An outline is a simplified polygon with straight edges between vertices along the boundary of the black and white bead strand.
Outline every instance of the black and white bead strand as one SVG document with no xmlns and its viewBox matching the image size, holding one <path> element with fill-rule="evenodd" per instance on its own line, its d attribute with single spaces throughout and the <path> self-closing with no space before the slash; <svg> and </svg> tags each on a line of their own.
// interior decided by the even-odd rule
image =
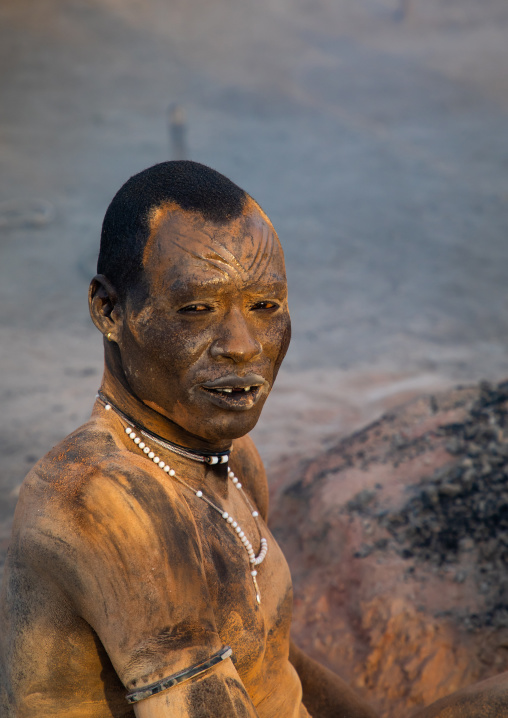
<svg viewBox="0 0 508 718">
<path fill-rule="evenodd" d="M 242 489 L 242 485 L 232 470 L 228 469 L 228 475 L 234 485 L 235 485 L 237 489 L 241 490 L 241 494 L 245 502 L 250 510 L 252 515 L 258 524 L 259 513 L 252 505 L 244 491 Z M 267 540 L 263 537 L 260 538 L 261 548 L 259 555 L 253 559 L 250 560 L 253 565 L 260 565 L 266 556 L 268 549 Z M 258 526 L 258 530 L 261 536 L 261 533 Z"/>
<path fill-rule="evenodd" d="M 172 468 L 156 455 L 152 448 L 143 441 L 130 426 L 126 426 L 125 432 L 137 447 L 162 470 L 191 491 L 215 510 L 235 532 L 248 554 L 250 566 L 250 574 L 255 588 L 257 604 L 261 604 L 261 597 L 257 579 L 257 567 L 263 562 L 267 554 L 268 548 L 267 540 L 261 536 L 258 521 L 259 513 L 253 507 L 242 488 L 241 484 L 232 471 L 228 469 L 228 475 L 235 487 L 240 491 L 243 498 L 256 522 L 260 538 L 260 553 L 256 556 L 251 543 L 237 521 L 227 512 L 222 509 L 213 502 L 200 490 L 196 490 L 179 477 Z M 104 408 L 110 409 L 107 403 Z"/>
</svg>

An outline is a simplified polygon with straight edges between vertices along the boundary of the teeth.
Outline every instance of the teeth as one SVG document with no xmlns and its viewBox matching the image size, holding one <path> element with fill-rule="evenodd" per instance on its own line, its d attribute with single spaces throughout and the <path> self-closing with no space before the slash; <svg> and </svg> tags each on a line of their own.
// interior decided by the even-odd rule
<svg viewBox="0 0 508 718">
<path fill-rule="evenodd" d="M 238 392 L 243 390 L 245 392 L 249 392 L 256 387 L 251 386 L 247 386 L 247 387 L 227 388 L 217 388 L 209 389 L 216 392 L 221 393 L 227 393 L 229 394 L 234 392 L 232 391 Z"/>
</svg>

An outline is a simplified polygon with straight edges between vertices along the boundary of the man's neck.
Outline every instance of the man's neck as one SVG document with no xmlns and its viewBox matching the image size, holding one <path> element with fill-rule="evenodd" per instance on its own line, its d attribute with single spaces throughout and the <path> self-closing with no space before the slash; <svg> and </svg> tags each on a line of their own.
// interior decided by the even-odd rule
<svg viewBox="0 0 508 718">
<path fill-rule="evenodd" d="M 166 417 L 148 406 L 139 398 L 134 395 L 121 372 L 115 371 L 115 367 L 110 365 L 110 362 L 106 361 L 105 368 L 100 390 L 104 397 L 125 415 L 138 425 L 168 441 L 190 449 L 206 452 L 219 452 L 228 450 L 231 444 L 226 442 L 224 445 L 212 444 L 204 439 L 190 434 Z"/>
</svg>

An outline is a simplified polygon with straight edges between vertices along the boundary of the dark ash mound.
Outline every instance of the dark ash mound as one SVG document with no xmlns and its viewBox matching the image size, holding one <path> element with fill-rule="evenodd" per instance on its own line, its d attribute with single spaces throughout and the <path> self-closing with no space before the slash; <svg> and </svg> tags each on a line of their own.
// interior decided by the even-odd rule
<svg viewBox="0 0 508 718">
<path fill-rule="evenodd" d="M 455 611 L 467 627 L 474 629 L 481 627 L 508 628 L 508 381 L 496 385 L 482 383 L 472 394 L 465 390 L 462 398 L 460 388 L 450 394 L 451 405 L 458 407 L 458 419 L 449 424 L 440 420 L 451 407 L 446 395 L 428 400 L 436 420 L 430 429 L 411 434 L 423 417 L 413 420 L 404 408 L 378 422 L 382 430 L 363 461 L 367 469 L 374 458 L 373 475 L 384 475 L 382 469 L 391 466 L 393 474 L 402 470 L 403 501 L 395 506 L 383 498 L 380 484 L 364 489 L 346 503 L 345 512 L 377 527 L 355 553 L 355 558 L 361 559 L 394 551 L 407 562 L 405 576 L 430 570 L 465 587 L 465 605 Z M 360 439 L 369 438 L 377 428 L 373 425 L 357 436 L 354 445 L 357 449 Z M 435 470 L 423 470 L 424 463 L 435 464 Z M 421 469 L 413 462 L 422 458 Z M 358 465 L 359 458 L 357 454 L 353 464 Z M 471 600 L 473 585 L 476 598 Z M 409 472 L 404 481 L 405 469 Z"/>
<path fill-rule="evenodd" d="M 481 385 L 479 398 L 473 405 L 464 422 L 442 426 L 439 433 L 450 438 L 445 448 L 456 457 L 454 462 L 436 471 L 434 475 L 422 480 L 418 494 L 409 500 L 400 512 L 390 514 L 382 519 L 385 526 L 404 546 L 403 554 L 409 558 L 413 555 L 439 565 L 454 561 L 461 550 L 477 549 L 485 571 L 505 568 L 508 563 L 508 382 L 495 386 L 485 383 Z"/>
</svg>

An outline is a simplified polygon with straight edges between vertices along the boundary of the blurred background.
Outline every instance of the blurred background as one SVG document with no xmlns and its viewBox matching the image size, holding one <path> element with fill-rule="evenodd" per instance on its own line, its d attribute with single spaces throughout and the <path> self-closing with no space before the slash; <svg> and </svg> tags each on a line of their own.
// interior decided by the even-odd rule
<svg viewBox="0 0 508 718">
<path fill-rule="evenodd" d="M 132 173 L 164 159 L 185 156 L 217 168 L 255 196 L 273 220 L 286 250 L 294 339 L 279 381 L 256 435 L 265 460 L 319 444 L 326 435 L 351 430 L 402 396 L 455 382 L 508 375 L 508 295 L 506 288 L 508 205 L 508 5 L 502 0 L 212 0 L 4 0 L 0 5 L 1 104 L 0 153 L 1 306 L 0 311 L 2 489 L 6 501 L 36 457 L 87 416 L 101 372 L 101 341 L 88 316 L 85 291 L 94 270 L 102 216 L 113 194 Z"/>
<path fill-rule="evenodd" d="M 0 125 L 0 295 L 1 495 L 5 535 L 21 479 L 38 457 L 88 415 L 101 374 L 101 342 L 87 315 L 86 290 L 93 274 L 103 213 L 114 193 L 131 174 L 162 160 L 184 156 L 208 164 L 230 177 L 258 200 L 275 223 L 286 251 L 294 337 L 285 365 L 255 436 L 268 464 L 289 453 L 312 451 L 330 436 L 350 431 L 405 397 L 455 383 L 508 375 L 508 296 L 505 279 L 508 255 L 508 5 L 503 0 L 214 0 L 3 0 L 0 5 L 1 106 Z"/>
<path fill-rule="evenodd" d="M 292 346 L 254 437 L 269 468 L 288 457 L 310 455 L 413 395 L 485 379 L 499 380 L 508 377 L 508 239 L 508 4 L 503 0 L 115 0 L 1 0 L 0 9 L 1 100 L 0 105 L 0 400 L 0 550 L 5 551 L 20 481 L 37 458 L 88 416 L 102 372 L 102 343 L 88 316 L 86 294 L 94 270 L 102 217 L 113 194 L 130 175 L 161 160 L 186 157 L 209 165 L 230 177 L 259 201 L 279 232 L 286 254 L 294 332 Z"/>
</svg>

